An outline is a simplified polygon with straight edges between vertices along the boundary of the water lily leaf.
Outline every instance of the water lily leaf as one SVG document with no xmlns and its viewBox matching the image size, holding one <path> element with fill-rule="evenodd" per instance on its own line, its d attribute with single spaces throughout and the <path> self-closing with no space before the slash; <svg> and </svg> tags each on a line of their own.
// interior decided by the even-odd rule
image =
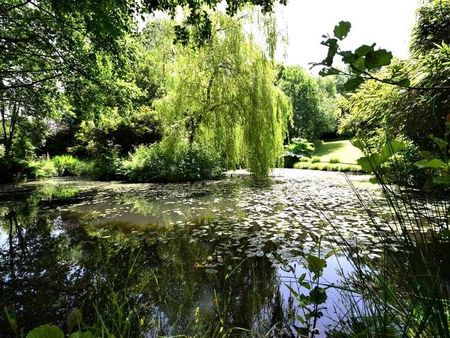
<svg viewBox="0 0 450 338">
<path fill-rule="evenodd" d="M 42 325 L 35 328 L 29 332 L 26 336 L 26 338 L 64 338 L 64 333 L 59 327 L 52 325 L 45 324 L 47 325 Z"/>
</svg>

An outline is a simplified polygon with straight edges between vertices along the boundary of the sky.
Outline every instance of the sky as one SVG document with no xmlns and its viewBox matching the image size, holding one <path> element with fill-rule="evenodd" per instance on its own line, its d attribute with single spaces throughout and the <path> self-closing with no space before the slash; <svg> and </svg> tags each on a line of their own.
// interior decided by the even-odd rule
<svg viewBox="0 0 450 338">
<path fill-rule="evenodd" d="M 352 25 L 350 32 L 343 45 L 346 49 L 354 49 L 364 43 L 369 44 L 376 42 L 379 48 L 385 48 L 393 52 L 394 57 L 404 58 L 408 57 L 408 49 L 411 31 L 416 18 L 416 10 L 421 0 L 289 0 L 287 6 L 277 6 L 276 13 L 277 23 L 281 31 L 287 32 L 288 46 L 279 48 L 277 59 L 286 63 L 299 65 L 306 68 L 310 68 L 309 62 L 318 62 L 324 59 L 327 49 L 320 44 L 323 34 L 332 33 L 334 26 L 340 21 L 350 21 Z"/>
</svg>

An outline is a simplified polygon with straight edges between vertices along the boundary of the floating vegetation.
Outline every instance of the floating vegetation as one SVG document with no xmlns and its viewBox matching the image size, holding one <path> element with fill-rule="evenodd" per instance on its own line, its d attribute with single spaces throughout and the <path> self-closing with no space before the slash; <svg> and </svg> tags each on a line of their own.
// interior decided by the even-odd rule
<svg viewBox="0 0 450 338">
<path fill-rule="evenodd" d="M 317 238 L 320 238 L 322 252 L 334 252 L 337 242 L 346 241 L 354 250 L 353 255 L 365 255 L 374 262 L 382 258 L 383 246 L 376 232 L 388 230 L 382 196 L 376 186 L 365 184 L 362 176 L 351 176 L 371 211 L 369 216 L 343 176 L 337 173 L 283 170 L 274 172 L 271 183 L 256 186 L 245 176 L 238 176 L 220 181 L 183 184 L 125 184 L 117 182 L 98 182 L 67 180 L 54 180 L 24 185 L 0 194 L 0 200 L 5 201 L 0 210 L 0 273 L 3 277 L 6 303 L 17 311 L 26 326 L 34 327 L 39 323 L 65 323 L 67 314 L 75 308 L 82 309 L 83 314 L 96 312 L 91 306 L 108 307 L 112 292 L 124 302 L 144 313 L 139 320 L 151 336 L 185 334 L 201 320 L 206 327 L 217 320 L 217 312 L 221 313 L 230 330 L 234 327 L 257 328 L 257 332 L 267 332 L 273 325 L 274 316 L 281 322 L 289 321 L 297 303 L 291 302 L 288 288 L 290 277 L 281 269 L 302 261 L 317 251 Z M 326 260 L 332 271 L 325 271 L 328 282 L 338 278 L 333 268 L 341 264 Z M 369 217 L 380 221 L 380 226 L 367 227 Z M 49 305 L 37 313 L 35 302 Z M 5 328 L 1 322 L 7 320 L 0 315 L 0 334 Z M 30 284 L 36 291 L 31 298 L 28 292 Z M 328 306 L 333 306 L 334 298 L 330 297 Z M 28 260 L 29 252 L 33 252 L 33 260 Z M 13 268 L 20 266 L 20 274 Z M 48 290 L 59 290 L 49 295 Z M 20 308 L 15 299 L 19 296 Z M 346 272 L 352 267 L 346 264 Z"/>
</svg>

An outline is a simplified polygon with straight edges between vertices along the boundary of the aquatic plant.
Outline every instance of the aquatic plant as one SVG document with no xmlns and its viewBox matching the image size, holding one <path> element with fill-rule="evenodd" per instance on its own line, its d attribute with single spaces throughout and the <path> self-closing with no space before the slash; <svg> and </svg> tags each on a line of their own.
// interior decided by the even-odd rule
<svg viewBox="0 0 450 338">
<path fill-rule="evenodd" d="M 364 198 L 354 189 L 356 195 L 370 217 L 370 227 L 377 230 L 376 235 L 383 248 L 381 255 L 375 258 L 347 240 L 342 239 L 339 243 L 347 258 L 352 262 L 354 273 L 346 276 L 346 285 L 355 291 L 358 296 L 349 296 L 350 319 L 342 318 L 336 331 L 373 336 L 450 337 L 450 297 L 449 288 L 450 272 L 447 264 L 450 258 L 450 241 L 449 230 L 450 202 L 445 194 L 445 189 L 440 188 L 429 190 L 424 194 L 410 186 L 404 187 L 393 185 L 397 180 L 391 176 L 392 170 L 387 173 L 383 164 L 402 148 L 402 144 L 397 142 L 388 142 L 380 153 L 368 154 L 361 163 L 370 167 L 382 189 L 386 201 L 391 211 L 389 217 L 380 215 L 378 210 L 368 207 Z M 361 308 L 357 303 L 362 300 L 364 304 Z"/>
</svg>

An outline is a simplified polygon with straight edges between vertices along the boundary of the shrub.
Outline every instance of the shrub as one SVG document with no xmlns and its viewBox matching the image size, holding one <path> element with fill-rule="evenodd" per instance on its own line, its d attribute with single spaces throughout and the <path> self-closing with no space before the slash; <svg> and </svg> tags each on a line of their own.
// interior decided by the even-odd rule
<svg viewBox="0 0 450 338">
<path fill-rule="evenodd" d="M 130 155 L 129 159 L 123 162 L 122 169 L 126 178 L 131 181 L 144 182 L 154 181 L 165 182 L 194 181 L 208 179 L 215 179 L 221 177 L 223 172 L 223 166 L 222 161 L 219 156 L 207 148 L 196 143 L 190 145 L 186 142 L 175 143 L 164 141 L 150 146 L 141 145 L 137 148 L 134 153 Z"/>
<path fill-rule="evenodd" d="M 299 138 L 293 138 L 290 144 L 285 146 L 286 151 L 284 155 L 284 168 L 292 168 L 294 165 L 294 163 L 300 160 L 304 157 L 308 157 L 312 155 L 315 149 L 314 144 L 310 142 L 305 139 Z"/>
<path fill-rule="evenodd" d="M 55 156 L 52 160 L 56 169 L 58 176 L 79 176 L 85 174 L 87 169 L 85 163 L 77 158 L 70 155 L 58 155 L 60 156 Z"/>
<path fill-rule="evenodd" d="M 85 171 L 88 176 L 95 180 L 112 180 L 117 179 L 121 177 L 121 161 L 118 150 L 113 148 L 101 156 L 97 157 L 90 161 L 85 165 Z"/>
<path fill-rule="evenodd" d="M 39 179 L 54 177 L 58 175 L 58 173 L 54 164 L 52 160 L 48 159 L 41 159 L 43 160 L 32 161 L 30 164 L 31 171 L 34 178 Z"/>
<path fill-rule="evenodd" d="M 425 173 L 414 164 L 421 159 L 421 153 L 418 147 L 409 142 L 397 140 L 392 140 L 386 142 L 383 146 L 377 149 L 365 149 L 367 156 L 361 158 L 357 161 L 365 171 L 377 173 L 378 179 L 389 180 L 389 182 L 405 186 L 424 186 L 426 179 Z M 358 141 L 354 143 L 364 150 L 365 144 Z"/>
<path fill-rule="evenodd" d="M 339 163 L 341 162 L 339 158 L 334 157 L 329 159 L 329 163 Z"/>
<path fill-rule="evenodd" d="M 76 135 L 77 145 L 71 149 L 81 157 L 86 156 L 97 158 L 107 149 L 114 147 L 121 157 L 126 156 L 136 146 L 142 144 L 149 144 L 161 140 L 161 126 L 159 121 L 155 112 L 146 107 L 142 107 L 138 110 L 124 112 L 117 109 L 107 110 L 101 113 L 97 122 L 87 120 L 82 122 L 79 130 Z"/>
<path fill-rule="evenodd" d="M 305 157 L 301 157 L 299 160 L 299 162 L 310 162 L 311 160 L 311 158 L 307 156 L 303 156 Z"/>
<path fill-rule="evenodd" d="M 320 157 L 315 156 L 313 157 L 312 157 L 310 162 L 313 163 L 319 163 L 320 161 Z"/>
<path fill-rule="evenodd" d="M 315 147 L 313 143 L 309 142 L 305 139 L 301 138 L 293 138 L 290 144 L 286 146 L 286 150 L 288 154 L 289 153 L 297 155 L 307 156 L 311 156 L 315 150 Z"/>
</svg>

